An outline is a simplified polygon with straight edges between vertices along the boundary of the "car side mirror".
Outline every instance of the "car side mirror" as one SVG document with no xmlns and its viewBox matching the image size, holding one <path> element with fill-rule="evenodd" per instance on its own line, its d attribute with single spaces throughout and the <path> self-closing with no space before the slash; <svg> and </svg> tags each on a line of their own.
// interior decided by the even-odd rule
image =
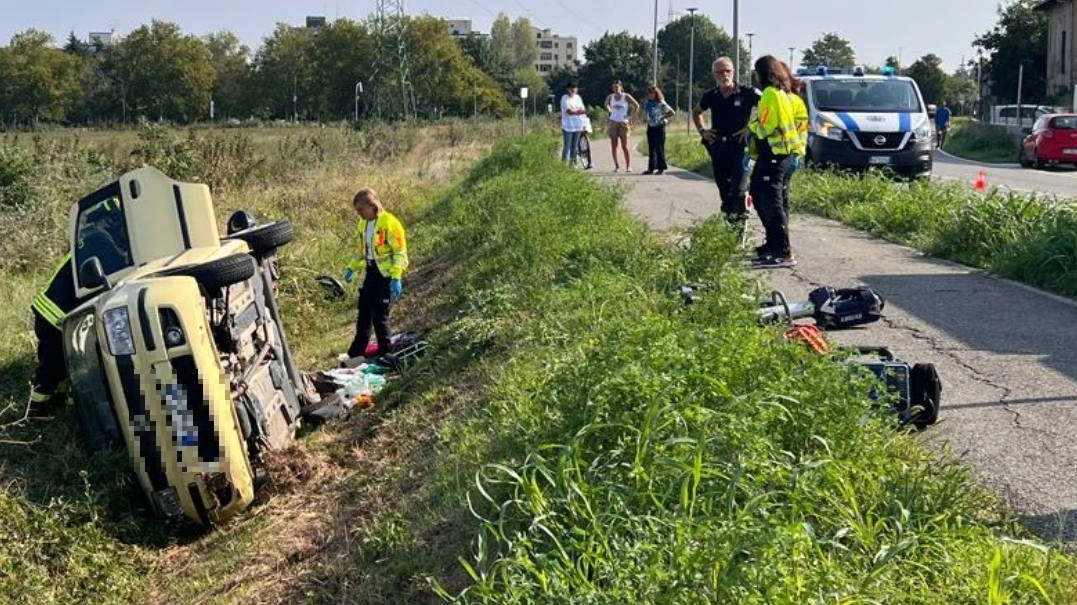
<svg viewBox="0 0 1077 605">
<path fill-rule="evenodd" d="M 1029 135 L 1032 133 L 1032 129 L 1029 127 L 1022 127 L 1020 131 L 1021 133 L 1025 135 Z"/>
<path fill-rule="evenodd" d="M 104 288 L 109 289 L 111 288 L 100 261 L 96 256 L 92 256 L 81 264 L 79 268 L 79 281 L 85 287 L 92 289 Z"/>
</svg>

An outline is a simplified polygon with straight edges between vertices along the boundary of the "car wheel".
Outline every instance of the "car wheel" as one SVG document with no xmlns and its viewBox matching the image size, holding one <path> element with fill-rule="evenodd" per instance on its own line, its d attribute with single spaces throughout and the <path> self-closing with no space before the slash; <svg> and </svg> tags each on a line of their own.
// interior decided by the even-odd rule
<svg viewBox="0 0 1077 605">
<path fill-rule="evenodd" d="M 233 234 L 227 239 L 237 239 L 246 242 L 256 257 L 264 257 L 275 251 L 278 247 L 288 243 L 294 238 L 294 228 L 287 219 L 253 227 Z"/>
<path fill-rule="evenodd" d="M 1019 165 L 1024 168 L 1030 168 L 1033 164 L 1025 158 L 1023 151 L 1018 152 L 1017 160 Z"/>
<path fill-rule="evenodd" d="M 250 279 L 256 273 L 256 268 L 253 258 L 247 254 L 236 254 L 197 265 L 191 265 L 180 267 L 162 272 L 162 275 L 180 275 L 193 277 L 200 284 L 209 289 L 218 289 Z"/>
<path fill-rule="evenodd" d="M 941 397 L 942 385 L 934 364 L 928 363 L 918 363 L 913 366 L 910 373 L 910 402 L 911 406 L 909 422 L 921 430 L 937 422 Z"/>
</svg>

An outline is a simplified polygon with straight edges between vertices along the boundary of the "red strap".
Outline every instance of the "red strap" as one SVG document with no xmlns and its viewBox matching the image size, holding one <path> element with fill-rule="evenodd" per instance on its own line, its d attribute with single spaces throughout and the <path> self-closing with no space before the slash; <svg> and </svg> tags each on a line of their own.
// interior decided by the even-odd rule
<svg viewBox="0 0 1077 605">
<path fill-rule="evenodd" d="M 810 348 L 817 353 L 821 355 L 825 355 L 829 353 L 830 347 L 823 334 L 816 326 L 808 324 L 806 325 L 795 325 L 789 328 L 785 333 L 785 337 L 788 342 L 802 341 Z"/>
</svg>

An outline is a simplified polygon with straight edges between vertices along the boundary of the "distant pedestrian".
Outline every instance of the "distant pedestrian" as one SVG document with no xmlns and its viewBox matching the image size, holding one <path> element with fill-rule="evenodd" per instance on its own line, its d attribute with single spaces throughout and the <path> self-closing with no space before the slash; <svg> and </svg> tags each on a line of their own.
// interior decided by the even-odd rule
<svg viewBox="0 0 1077 605">
<path fill-rule="evenodd" d="M 755 116 L 748 125 L 752 141 L 750 147 L 755 149 L 756 163 L 751 175 L 750 190 L 766 234 L 766 242 L 757 250 L 761 266 L 790 267 L 797 263 L 791 249 L 788 228 L 788 210 L 785 200 L 786 182 L 793 159 L 803 155 L 804 149 L 797 127 L 789 74 L 778 59 L 769 54 L 755 61 L 755 73 L 761 85 L 765 86 Z"/>
<path fill-rule="evenodd" d="M 663 174 L 668 167 L 665 154 L 666 132 L 666 126 L 675 113 L 674 109 L 667 104 L 662 90 L 657 85 L 652 85 L 649 89 L 648 98 L 644 105 L 644 111 L 647 121 L 647 139 L 649 155 L 648 168 L 643 174 Z"/>
<path fill-rule="evenodd" d="M 940 148 L 944 145 L 951 118 L 951 111 L 943 100 L 943 103 L 937 108 L 935 116 L 936 134 L 936 148 Z"/>
<path fill-rule="evenodd" d="M 563 141 L 561 156 L 562 161 L 574 165 L 577 158 L 580 137 L 585 125 L 583 119 L 586 115 L 586 107 L 578 92 L 578 82 L 574 79 L 568 82 L 565 93 L 560 100 Z"/>
<path fill-rule="evenodd" d="M 621 80 L 614 80 L 611 86 L 612 91 L 607 97 L 604 104 L 609 116 L 607 131 L 611 144 L 611 150 L 616 172 L 621 168 L 618 159 L 618 146 L 623 152 L 626 172 L 631 172 L 631 158 L 628 143 L 631 128 L 630 124 L 632 115 L 640 110 L 640 105 L 632 95 L 624 92 Z"/>
<path fill-rule="evenodd" d="M 693 108 L 692 119 L 711 158 L 712 170 L 721 201 L 721 210 L 731 225 L 738 229 L 743 229 L 747 217 L 745 181 L 744 150 L 747 127 L 753 108 L 758 104 L 760 97 L 759 91 L 750 86 L 740 85 L 735 80 L 732 58 L 720 57 L 712 63 L 712 72 L 716 86 L 704 93 L 697 107 Z M 711 114 L 711 128 L 705 128 L 702 114 L 708 110 Z"/>
</svg>

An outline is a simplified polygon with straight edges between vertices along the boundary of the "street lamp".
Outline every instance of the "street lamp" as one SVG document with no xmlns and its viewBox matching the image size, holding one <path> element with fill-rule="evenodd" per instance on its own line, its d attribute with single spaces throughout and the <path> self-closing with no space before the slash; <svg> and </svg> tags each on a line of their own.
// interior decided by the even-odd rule
<svg viewBox="0 0 1077 605">
<path fill-rule="evenodd" d="M 746 33 L 745 35 L 748 39 L 749 44 L 748 67 L 747 71 L 751 71 L 753 59 L 753 41 L 754 33 Z M 737 74 L 739 79 L 740 75 L 741 74 Z"/>
<path fill-rule="evenodd" d="M 740 55 L 739 20 L 739 0 L 734 0 L 733 5 L 733 28 L 732 37 L 734 44 L 733 53 L 734 69 L 733 73 L 735 77 L 739 76 L 740 70 Z"/>
<path fill-rule="evenodd" d="M 363 92 L 363 88 L 362 81 L 358 81 L 355 85 L 355 91 L 354 100 L 355 104 L 354 115 L 354 121 L 358 122 L 358 105 L 359 95 Z"/>
<path fill-rule="evenodd" d="M 789 51 L 789 63 L 790 69 L 794 69 L 794 55 L 795 47 L 788 47 Z"/>
<path fill-rule="evenodd" d="M 694 18 L 694 14 L 697 9 L 696 7 L 686 8 L 690 15 L 691 24 L 689 68 L 688 91 L 688 105 L 689 111 L 686 112 L 686 134 L 691 134 L 691 118 L 692 112 L 690 111 L 693 107 L 694 65 L 694 29 L 695 23 Z"/>
</svg>

